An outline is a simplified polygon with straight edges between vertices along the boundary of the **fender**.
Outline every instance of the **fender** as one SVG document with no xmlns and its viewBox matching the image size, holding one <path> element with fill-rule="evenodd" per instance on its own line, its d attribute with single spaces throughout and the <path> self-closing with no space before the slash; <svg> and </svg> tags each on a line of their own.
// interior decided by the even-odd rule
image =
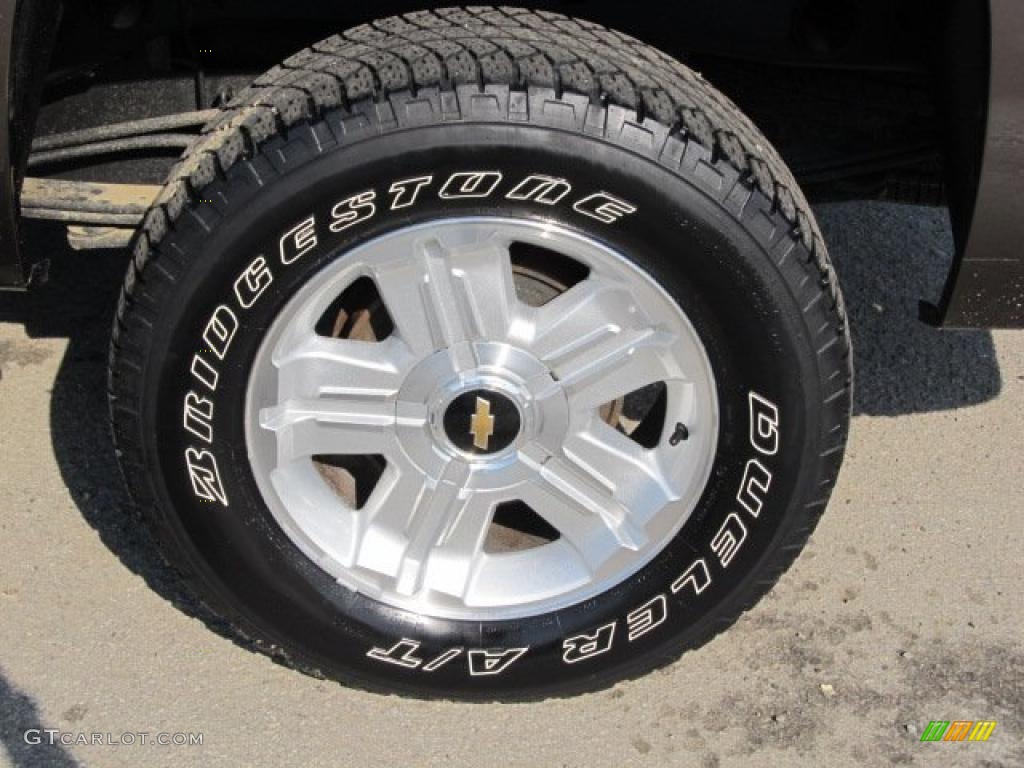
<svg viewBox="0 0 1024 768">
<path fill-rule="evenodd" d="M 946 327 L 1024 327 L 1024 213 L 1021 206 L 1021 185 L 1024 180 L 1024 98 L 1021 93 L 1020 74 L 1024 69 L 1024 14 L 1018 0 L 989 0 L 989 19 L 984 19 L 982 7 L 960 2 L 951 16 L 944 55 L 951 106 L 949 130 L 955 145 L 950 153 L 950 202 L 957 252 L 939 307 L 923 316 Z M 980 50 L 980 62 L 972 54 L 962 55 L 968 32 L 990 42 L 989 51 Z"/>
</svg>

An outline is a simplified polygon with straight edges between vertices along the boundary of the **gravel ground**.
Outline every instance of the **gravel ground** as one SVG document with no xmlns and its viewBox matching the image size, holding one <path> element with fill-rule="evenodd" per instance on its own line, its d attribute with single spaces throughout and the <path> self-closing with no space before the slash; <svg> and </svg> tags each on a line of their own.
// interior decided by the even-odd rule
<svg viewBox="0 0 1024 768">
<path fill-rule="evenodd" d="M 1024 332 L 935 332 L 915 321 L 917 299 L 938 295 L 951 246 L 944 212 L 873 204 L 843 204 L 818 209 L 852 313 L 858 380 L 856 415 L 844 470 L 829 510 L 805 553 L 772 593 L 726 634 L 657 674 L 594 695 L 530 705 L 472 705 L 416 702 L 357 692 L 290 671 L 233 643 L 179 588 L 127 511 L 107 432 L 103 383 L 110 316 L 125 258 L 121 253 L 68 254 L 54 230 L 33 231 L 31 247 L 53 255 L 52 283 L 33 297 L 0 295 L 0 697 L 0 764 L 7 766 L 330 765 L 712 766 L 889 765 L 1018 766 L 1024 764 L 1024 615 L 1021 608 L 1024 400 Z M 202 732 L 202 746 L 28 745 L 23 732 L 33 728 L 99 734 Z M 919 743 L 920 732 L 930 719 L 999 721 L 988 743 Z"/>
</svg>

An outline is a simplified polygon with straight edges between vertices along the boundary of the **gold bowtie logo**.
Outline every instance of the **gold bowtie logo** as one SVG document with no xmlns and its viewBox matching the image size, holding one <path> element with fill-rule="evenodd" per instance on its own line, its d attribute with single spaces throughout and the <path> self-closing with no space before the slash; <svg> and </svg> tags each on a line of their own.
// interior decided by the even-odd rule
<svg viewBox="0 0 1024 768">
<path fill-rule="evenodd" d="M 475 412 L 471 418 L 470 431 L 474 438 L 474 446 L 481 450 L 488 450 L 489 438 L 493 435 L 495 418 L 490 412 L 490 402 L 484 398 L 477 396 Z"/>
</svg>

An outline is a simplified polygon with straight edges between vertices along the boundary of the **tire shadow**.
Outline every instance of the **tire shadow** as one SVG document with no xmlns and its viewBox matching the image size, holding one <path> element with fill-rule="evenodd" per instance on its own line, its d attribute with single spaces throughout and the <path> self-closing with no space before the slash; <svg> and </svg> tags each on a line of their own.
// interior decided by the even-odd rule
<svg viewBox="0 0 1024 768">
<path fill-rule="evenodd" d="M 819 206 L 816 210 L 830 247 L 850 313 L 857 376 L 855 402 L 856 414 L 893 416 L 976 405 L 998 396 L 1001 380 L 991 335 L 984 331 L 963 332 L 939 331 L 922 325 L 915 316 L 918 299 L 939 296 L 952 247 L 945 211 L 874 203 L 845 203 Z M 125 566 L 142 577 L 153 590 L 224 637 L 239 641 L 230 628 L 184 590 L 174 572 L 164 563 L 146 528 L 133 513 L 119 473 L 108 426 L 106 394 L 107 350 L 111 324 L 128 256 L 125 251 L 72 252 L 66 245 L 61 228 L 33 222 L 26 229 L 26 247 L 37 255 L 51 258 L 50 282 L 29 295 L 0 294 L 0 321 L 23 323 L 31 337 L 67 337 L 68 344 L 54 383 L 50 412 L 53 449 L 62 477 L 82 515 Z"/>
<path fill-rule="evenodd" d="M 847 304 L 854 351 L 854 414 L 892 416 L 953 409 L 979 404 L 994 398 L 1000 393 L 1002 384 L 991 333 L 983 331 L 936 330 L 917 320 L 918 303 L 922 298 L 934 301 L 941 295 L 954 248 L 946 210 L 884 203 L 854 203 L 823 204 L 815 208 Z"/>
<path fill-rule="evenodd" d="M 29 294 L 0 294 L 0 322 L 22 322 L 31 337 L 64 337 L 69 340 L 53 386 L 50 404 L 51 443 L 61 476 L 81 514 L 125 567 L 143 578 L 149 587 L 190 616 L 199 619 L 218 634 L 238 642 L 237 634 L 184 588 L 174 570 L 164 561 L 146 525 L 134 511 L 120 473 L 110 431 L 106 387 L 108 347 L 114 315 L 128 260 L 127 250 L 73 252 L 67 245 L 62 227 L 30 221 L 24 231 L 26 248 L 51 259 L 49 282 Z"/>
</svg>

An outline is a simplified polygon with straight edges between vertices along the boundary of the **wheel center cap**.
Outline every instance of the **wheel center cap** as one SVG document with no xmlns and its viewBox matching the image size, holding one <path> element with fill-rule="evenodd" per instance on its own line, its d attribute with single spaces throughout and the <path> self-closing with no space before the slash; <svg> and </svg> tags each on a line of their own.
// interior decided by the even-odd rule
<svg viewBox="0 0 1024 768">
<path fill-rule="evenodd" d="M 508 447 L 518 436 L 522 425 L 522 419 L 518 408 L 511 398 L 493 389 L 476 389 L 464 392 L 453 399 L 444 412 L 443 421 L 444 430 L 450 442 L 463 453 L 484 455 L 498 453 Z"/>
</svg>

